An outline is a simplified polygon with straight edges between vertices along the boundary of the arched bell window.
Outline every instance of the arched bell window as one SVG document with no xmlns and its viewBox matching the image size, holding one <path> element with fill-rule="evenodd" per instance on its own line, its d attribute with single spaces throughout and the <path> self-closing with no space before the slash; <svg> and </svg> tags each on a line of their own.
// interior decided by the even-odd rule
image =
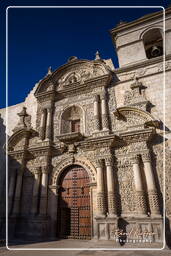
<svg viewBox="0 0 171 256">
<path fill-rule="evenodd" d="M 144 34 L 143 39 L 143 41 L 147 58 L 149 59 L 164 55 L 163 54 L 163 38 L 161 29 L 157 28 L 154 28 L 149 30 Z"/>
<path fill-rule="evenodd" d="M 75 106 L 72 106 L 65 110 L 63 114 L 62 113 L 61 132 L 63 134 L 77 132 L 81 132 L 82 115 L 82 111 L 79 107 Z"/>
</svg>

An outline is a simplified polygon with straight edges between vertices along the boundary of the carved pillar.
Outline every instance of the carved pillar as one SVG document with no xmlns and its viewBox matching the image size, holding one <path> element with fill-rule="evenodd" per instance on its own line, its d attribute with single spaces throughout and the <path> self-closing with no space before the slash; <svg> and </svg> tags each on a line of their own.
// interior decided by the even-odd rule
<svg viewBox="0 0 171 256">
<path fill-rule="evenodd" d="M 48 168 L 49 167 L 46 166 L 42 167 L 42 174 L 41 187 L 41 191 L 40 206 L 39 214 L 42 215 L 46 215 L 47 211 L 47 196 L 48 180 Z"/>
<path fill-rule="evenodd" d="M 101 102 L 101 106 L 102 120 L 102 124 L 103 130 L 108 130 L 109 128 L 108 118 L 107 111 L 106 100 L 106 96 L 104 92 L 102 95 Z"/>
<path fill-rule="evenodd" d="M 99 131 L 100 129 L 100 124 L 99 109 L 99 95 L 95 95 L 94 98 L 94 127 L 95 131 Z"/>
<path fill-rule="evenodd" d="M 106 168 L 107 176 L 107 185 L 108 201 L 108 210 L 109 214 L 108 217 L 116 217 L 116 202 L 115 197 L 114 180 L 112 164 L 112 157 L 110 157 L 105 159 Z"/>
<path fill-rule="evenodd" d="M 32 214 L 37 214 L 38 212 L 38 200 L 39 192 L 40 182 L 41 168 L 39 167 L 37 167 L 34 172 L 34 184 L 33 191 L 32 206 L 32 211 L 31 209 Z"/>
<path fill-rule="evenodd" d="M 141 214 L 146 214 L 147 212 L 147 208 L 145 194 L 144 192 L 142 179 L 141 172 L 139 165 L 139 156 L 135 155 L 132 159 L 133 168 L 134 180 L 135 187 L 136 193 L 136 208 L 138 213 Z"/>
<path fill-rule="evenodd" d="M 40 134 L 39 134 L 41 139 L 44 140 L 45 139 L 45 135 L 46 123 L 46 118 L 47 110 L 46 109 L 42 109 L 41 117 L 40 128 Z"/>
<path fill-rule="evenodd" d="M 18 215 L 20 212 L 20 202 L 21 198 L 22 184 L 23 175 L 24 171 L 24 167 L 22 165 L 17 171 L 17 179 L 16 184 L 15 195 L 14 202 L 13 213 L 14 215 Z"/>
<path fill-rule="evenodd" d="M 47 113 L 46 128 L 46 138 L 50 140 L 51 140 L 52 136 L 52 108 L 47 108 Z"/>
<path fill-rule="evenodd" d="M 146 179 L 147 188 L 148 192 L 149 202 L 150 206 L 151 214 L 160 214 L 159 202 L 158 198 L 157 191 L 155 183 L 155 180 L 152 168 L 151 163 L 150 153 L 148 152 L 149 153 L 142 154 L 142 158 L 144 166 L 144 170 Z"/>
<path fill-rule="evenodd" d="M 15 188 L 16 176 L 16 170 L 12 170 L 12 173 L 10 179 L 9 186 L 8 201 L 8 213 L 9 215 L 12 211 L 12 207 L 15 190 L 14 192 Z"/>
<path fill-rule="evenodd" d="M 97 206 L 98 216 L 103 216 L 101 217 L 105 216 L 106 208 L 105 204 L 104 191 L 104 183 L 103 166 L 103 161 L 100 159 L 96 161 L 97 178 Z"/>
</svg>

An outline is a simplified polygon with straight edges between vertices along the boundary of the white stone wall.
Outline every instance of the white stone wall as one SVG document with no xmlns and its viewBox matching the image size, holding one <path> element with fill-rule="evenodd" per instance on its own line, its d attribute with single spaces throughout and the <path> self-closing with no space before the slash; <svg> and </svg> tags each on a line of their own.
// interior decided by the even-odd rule
<svg viewBox="0 0 171 256">
<path fill-rule="evenodd" d="M 143 39 L 143 34 L 150 29 L 155 28 L 160 28 L 163 32 L 164 26 L 163 18 L 162 16 L 158 18 L 147 22 L 143 22 L 139 24 L 138 22 L 133 26 L 129 28 L 129 26 L 122 30 L 122 26 L 121 25 L 121 30 L 119 31 L 114 39 L 117 51 L 119 64 L 121 68 L 122 67 L 140 62 L 147 59 L 142 39 Z M 171 36 L 171 19 L 170 15 L 166 15 L 166 24 L 165 22 L 166 30 L 166 55 L 170 54 L 171 52 L 170 42 Z"/>
<path fill-rule="evenodd" d="M 154 117 L 155 119 L 160 120 L 164 123 L 164 73 L 160 72 L 161 73 L 155 73 L 155 74 L 152 72 L 150 76 L 147 71 L 143 72 L 147 72 L 147 76 L 145 73 L 143 77 L 139 77 L 139 81 L 142 82 L 143 85 L 147 87 L 145 90 L 145 94 L 147 99 L 148 100 L 154 105 L 151 109 L 151 113 Z M 125 72 L 118 74 L 119 78 L 122 79 L 122 82 L 115 86 L 115 93 L 116 97 L 117 107 L 120 107 L 124 105 L 124 94 L 126 90 L 131 90 L 130 87 L 131 83 L 133 83 L 133 79 L 134 75 L 139 72 L 138 71 L 137 69 L 134 70 L 135 74 L 132 74 L 131 72 Z M 165 126 L 167 127 L 166 132 L 167 138 L 171 138 L 168 130 L 171 130 L 171 115 L 170 111 L 171 107 L 171 83 L 170 85 L 171 77 L 171 70 L 167 70 L 165 75 L 166 79 L 165 88 Z M 146 71 L 149 68 L 150 67 L 146 67 Z M 152 70 L 153 71 L 153 67 L 151 67 L 151 72 Z"/>
</svg>

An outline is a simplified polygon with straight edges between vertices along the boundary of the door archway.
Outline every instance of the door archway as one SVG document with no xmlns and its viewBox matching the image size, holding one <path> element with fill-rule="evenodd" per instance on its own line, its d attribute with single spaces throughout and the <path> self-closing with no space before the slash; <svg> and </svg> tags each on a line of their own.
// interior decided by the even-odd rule
<svg viewBox="0 0 171 256">
<path fill-rule="evenodd" d="M 90 190 L 89 183 L 90 183 L 88 174 L 86 170 L 82 167 L 78 165 L 71 165 L 64 170 L 59 180 L 59 191 L 58 210 L 58 214 L 57 218 L 58 222 L 58 237 L 62 238 L 83 239 L 91 239 L 91 225 L 90 202 Z"/>
</svg>

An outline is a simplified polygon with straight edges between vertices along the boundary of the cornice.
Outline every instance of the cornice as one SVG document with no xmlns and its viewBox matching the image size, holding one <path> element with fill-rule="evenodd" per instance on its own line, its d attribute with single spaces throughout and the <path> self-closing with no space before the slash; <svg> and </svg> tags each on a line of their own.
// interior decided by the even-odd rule
<svg viewBox="0 0 171 256">
<path fill-rule="evenodd" d="M 106 147 L 111 147 L 118 143 L 120 139 L 119 138 L 117 135 L 112 134 L 112 135 L 107 136 L 103 137 L 89 138 L 85 140 L 78 143 L 76 143 L 76 147 L 77 146 L 80 148 L 89 150 L 93 150 L 97 148 Z"/>
<path fill-rule="evenodd" d="M 125 23 L 114 28 L 110 30 L 109 31 L 112 36 L 118 33 L 119 32 L 126 30 L 127 30 L 141 24 L 145 22 L 148 22 L 159 18 L 163 16 L 163 11 L 158 11 L 160 12 L 157 12 L 150 14 L 144 16 L 138 19 L 128 23 Z M 166 16 L 171 13 L 171 7 L 170 7 L 165 10 L 165 12 Z"/>
<path fill-rule="evenodd" d="M 105 75 L 90 79 L 86 81 L 82 84 L 76 83 L 78 84 L 72 85 L 68 88 L 62 89 L 64 90 L 57 91 L 56 98 L 61 97 L 61 95 L 65 97 L 82 94 L 82 93 L 89 92 L 93 91 L 94 88 L 102 87 L 102 86 L 106 87 L 110 82 L 112 78 L 112 74 L 107 74 Z"/>
<path fill-rule="evenodd" d="M 136 130 L 128 132 L 123 132 L 119 133 L 120 138 L 121 138 L 128 143 L 144 141 L 148 141 L 152 139 L 156 133 L 155 128 L 148 128 L 141 130 L 137 130 L 136 132 Z"/>
<path fill-rule="evenodd" d="M 142 61 L 141 62 L 128 65 L 127 66 L 116 69 L 115 68 L 115 73 L 118 74 L 131 71 L 139 68 L 143 68 L 148 66 L 162 62 L 163 62 L 164 58 L 164 56 L 160 56 L 152 59 L 149 59 Z M 171 60 L 171 54 L 170 54 L 166 56 L 165 58 L 166 62 L 167 60 Z"/>
</svg>

